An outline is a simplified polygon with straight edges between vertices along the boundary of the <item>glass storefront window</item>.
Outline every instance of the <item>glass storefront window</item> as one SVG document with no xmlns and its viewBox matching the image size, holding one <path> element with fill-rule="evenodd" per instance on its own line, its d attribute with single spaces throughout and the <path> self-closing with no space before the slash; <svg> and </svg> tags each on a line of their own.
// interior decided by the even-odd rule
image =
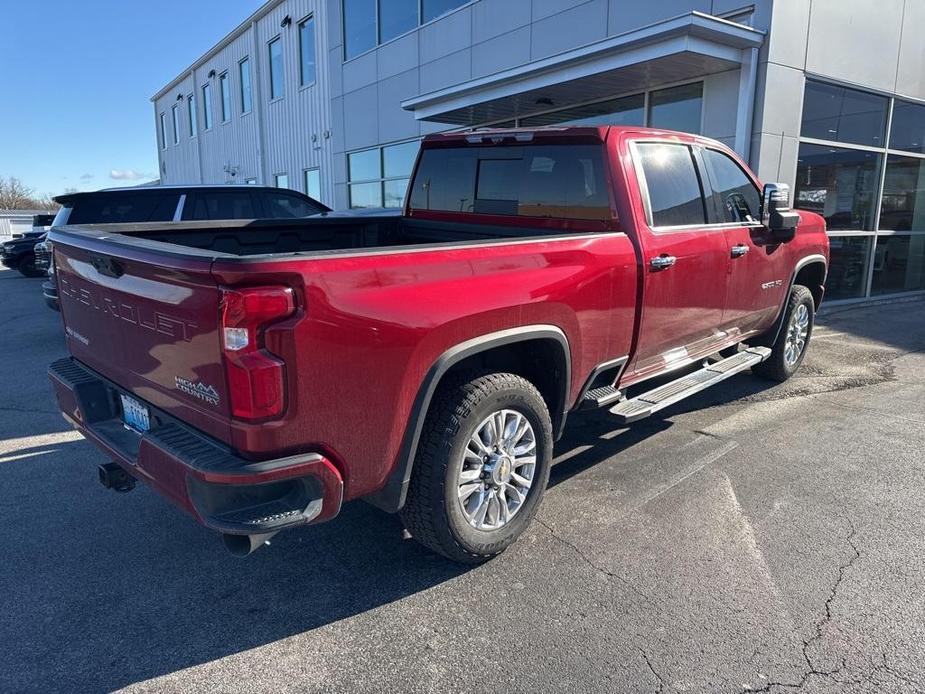
<svg viewBox="0 0 925 694">
<path fill-rule="evenodd" d="M 925 289 L 925 235 L 887 235 L 878 238 L 875 251 L 871 293 L 876 295 Z"/>
<path fill-rule="evenodd" d="M 896 100 L 894 104 L 890 134 L 890 148 L 921 153 L 925 153 L 925 105 Z"/>
<path fill-rule="evenodd" d="M 925 159 L 895 155 L 888 155 L 879 223 L 879 230 L 912 231 L 925 231 Z"/>
<path fill-rule="evenodd" d="M 805 137 L 879 147 L 885 146 L 883 137 L 886 123 L 888 98 L 831 84 L 807 81 L 804 94 L 801 135 Z"/>
<path fill-rule="evenodd" d="M 828 230 L 873 230 L 874 207 L 881 157 L 879 153 L 802 143 L 799 148 L 797 173 L 794 194 L 794 206 L 820 214 L 825 217 Z"/>
<path fill-rule="evenodd" d="M 868 264 L 871 246 L 874 240 L 874 236 L 836 236 L 830 238 L 830 266 L 826 283 L 826 299 L 831 300 L 859 298 L 864 296 Z"/>
<path fill-rule="evenodd" d="M 521 125 L 528 127 L 542 126 L 554 124 L 573 125 L 636 125 L 641 126 L 645 124 L 645 94 L 638 94 L 539 115 L 522 118 Z"/>
<path fill-rule="evenodd" d="M 699 82 L 650 92 L 649 101 L 649 113 L 648 122 L 650 127 L 661 128 L 697 134 L 701 132 L 703 89 L 703 83 Z"/>
<path fill-rule="evenodd" d="M 419 142 L 416 140 L 388 146 L 348 153 L 348 186 L 350 207 L 387 207 L 396 208 L 402 206 L 409 179 L 419 147 Z"/>
</svg>

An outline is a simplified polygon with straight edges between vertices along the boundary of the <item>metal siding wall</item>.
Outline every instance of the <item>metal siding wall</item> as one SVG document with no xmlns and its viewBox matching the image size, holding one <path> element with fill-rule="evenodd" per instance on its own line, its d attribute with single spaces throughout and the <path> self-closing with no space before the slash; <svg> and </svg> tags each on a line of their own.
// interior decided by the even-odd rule
<svg viewBox="0 0 925 694">
<path fill-rule="evenodd" d="M 187 95 L 193 92 L 192 81 L 188 76 L 155 102 L 155 117 L 158 147 L 161 143 L 160 122 L 160 113 L 165 113 L 167 129 L 167 148 L 160 151 L 161 179 L 164 183 L 188 184 L 200 182 L 198 147 L 197 138 L 189 138 Z M 172 139 L 172 108 L 175 104 L 179 109 L 179 143 L 174 145 Z M 177 101 L 177 95 L 182 95 L 183 101 Z"/>
<path fill-rule="evenodd" d="M 330 107 L 330 85 L 326 63 L 328 45 L 324 9 L 320 0 L 289 0 L 257 21 L 257 45 L 260 56 L 260 83 L 255 97 L 260 99 L 264 114 L 263 123 L 267 184 L 272 185 L 274 174 L 288 173 L 290 187 L 304 192 L 303 170 L 316 167 L 321 168 L 322 196 L 326 202 L 334 201 Z M 316 64 L 316 81 L 313 86 L 299 87 L 299 22 L 310 14 L 315 16 Z M 268 42 L 279 34 L 283 44 L 284 76 L 284 96 L 270 103 L 270 88 Z M 281 27 L 280 23 L 287 14 L 293 22 L 287 27 Z"/>
<path fill-rule="evenodd" d="M 252 48 L 252 29 L 247 29 L 227 46 L 195 71 L 198 99 L 202 111 L 202 87 L 211 81 L 213 124 L 211 131 L 200 130 L 202 165 L 202 182 L 212 184 L 232 182 L 242 183 L 248 178 L 256 178 L 260 181 L 260 153 L 257 124 L 258 94 L 256 83 L 255 61 Z M 239 61 L 249 57 L 253 94 L 252 109 L 248 114 L 241 114 Z M 231 92 L 231 119 L 223 124 L 221 117 L 221 97 L 219 76 L 227 70 Z M 224 170 L 226 166 L 238 168 L 234 177 Z M 213 69 L 216 75 L 212 79 L 208 75 Z"/>
</svg>

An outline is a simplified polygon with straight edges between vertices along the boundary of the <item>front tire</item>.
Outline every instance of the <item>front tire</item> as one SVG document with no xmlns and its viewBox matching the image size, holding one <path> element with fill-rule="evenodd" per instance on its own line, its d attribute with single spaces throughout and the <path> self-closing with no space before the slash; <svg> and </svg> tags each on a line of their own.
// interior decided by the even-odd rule
<svg viewBox="0 0 925 694">
<path fill-rule="evenodd" d="M 535 386 L 522 377 L 508 373 L 493 373 L 474 377 L 460 375 L 441 385 L 426 418 L 413 468 L 406 502 L 400 513 L 406 528 L 419 543 L 454 561 L 470 564 L 481 563 L 501 553 L 523 533 L 536 513 L 548 481 L 553 447 L 551 420 L 546 404 Z"/>
<path fill-rule="evenodd" d="M 811 292 L 807 287 L 795 284 L 790 295 L 782 326 L 775 342 L 772 346 L 772 353 L 768 359 L 752 368 L 753 372 L 760 376 L 781 382 L 790 378 L 801 365 L 810 341 L 814 323 L 815 303 Z"/>
</svg>

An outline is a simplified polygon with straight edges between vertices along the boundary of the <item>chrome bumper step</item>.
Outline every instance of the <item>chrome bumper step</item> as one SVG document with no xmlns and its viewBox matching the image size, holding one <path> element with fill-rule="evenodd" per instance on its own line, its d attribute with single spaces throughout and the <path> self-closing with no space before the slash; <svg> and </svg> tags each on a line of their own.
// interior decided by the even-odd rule
<svg viewBox="0 0 925 694">
<path fill-rule="evenodd" d="M 629 424 L 652 414 L 718 383 L 767 359 L 772 351 L 765 347 L 750 347 L 728 358 L 708 365 L 701 369 L 633 398 L 621 402 L 609 410 L 620 423 Z"/>
</svg>

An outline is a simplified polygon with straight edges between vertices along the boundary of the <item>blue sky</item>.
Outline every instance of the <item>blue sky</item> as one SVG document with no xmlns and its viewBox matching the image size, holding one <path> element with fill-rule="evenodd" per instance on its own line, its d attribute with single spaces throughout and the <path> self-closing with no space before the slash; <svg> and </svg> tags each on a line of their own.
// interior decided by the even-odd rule
<svg viewBox="0 0 925 694">
<path fill-rule="evenodd" d="M 158 176 L 155 122 L 150 97 L 262 4 L 261 0 L 160 0 L 156 3 L 131 0 L 11 0 L 3 3 L 3 37 L 0 41 L 0 176 L 15 176 L 39 193 L 57 194 L 70 187 L 83 190 L 137 183 Z"/>
</svg>

